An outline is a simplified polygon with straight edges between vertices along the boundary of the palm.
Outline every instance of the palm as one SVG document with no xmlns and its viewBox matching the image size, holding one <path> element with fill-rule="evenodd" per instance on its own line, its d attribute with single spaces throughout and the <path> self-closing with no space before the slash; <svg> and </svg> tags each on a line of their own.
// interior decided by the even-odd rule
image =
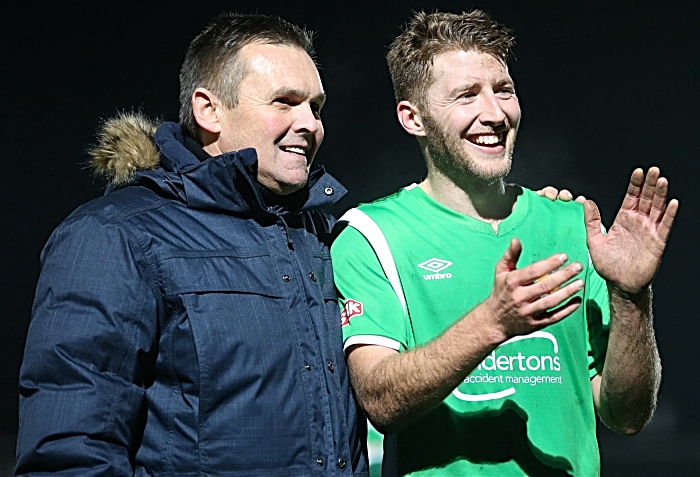
<svg viewBox="0 0 700 477">
<path fill-rule="evenodd" d="M 678 208 L 678 201 L 672 200 L 667 206 L 668 180 L 659 177 L 659 169 L 654 167 L 650 169 L 646 177 L 640 168 L 633 172 L 625 198 L 612 226 L 607 234 L 602 234 L 600 230 L 600 215 L 596 206 L 591 200 L 585 203 L 585 216 L 588 239 L 588 245 L 594 267 L 603 278 L 626 292 L 635 293 L 646 287 L 652 280 L 657 270 L 667 242 Z"/>
</svg>

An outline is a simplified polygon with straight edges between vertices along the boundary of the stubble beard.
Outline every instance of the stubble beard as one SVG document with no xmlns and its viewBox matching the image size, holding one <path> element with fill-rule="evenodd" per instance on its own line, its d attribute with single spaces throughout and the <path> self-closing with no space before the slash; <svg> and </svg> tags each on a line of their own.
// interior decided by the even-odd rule
<svg viewBox="0 0 700 477">
<path fill-rule="evenodd" d="M 492 160 L 498 162 L 497 167 L 488 167 L 495 165 L 485 160 L 479 160 L 465 151 L 460 138 L 448 134 L 440 124 L 430 115 L 423 115 L 423 121 L 426 132 L 427 148 L 435 167 L 449 177 L 457 184 L 470 179 L 491 184 L 507 176 L 511 169 L 515 138 L 515 131 L 509 130 L 508 135 L 514 135 L 507 138 L 505 146 L 504 157 Z"/>
</svg>

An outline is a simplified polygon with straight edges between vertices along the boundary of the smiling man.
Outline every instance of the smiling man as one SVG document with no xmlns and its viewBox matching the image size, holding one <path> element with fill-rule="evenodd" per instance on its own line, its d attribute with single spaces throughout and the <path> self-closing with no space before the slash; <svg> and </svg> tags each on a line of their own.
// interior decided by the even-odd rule
<svg viewBox="0 0 700 477">
<path fill-rule="evenodd" d="M 321 168 L 309 172 L 324 135 L 320 114 L 325 95 L 314 60 L 310 33 L 279 18 L 256 15 L 223 14 L 192 41 L 181 70 L 180 123 L 152 124 L 141 116 L 126 115 L 106 123 L 100 143 L 93 152 L 95 169 L 111 181 L 106 195 L 78 208 L 54 231 L 42 254 L 42 265 L 20 378 L 20 419 L 16 474 L 114 475 L 367 476 L 364 418 L 359 421 L 341 345 L 338 307 L 328 248 L 334 219 L 318 209 L 338 200 L 346 190 Z"/>
<path fill-rule="evenodd" d="M 319 115 L 325 101 L 325 95 L 314 62 L 306 51 L 296 46 L 254 42 L 243 46 L 238 54 L 244 76 L 238 94 L 236 107 L 231 108 L 218 100 L 215 94 L 205 88 L 200 87 L 195 90 L 192 101 L 194 115 L 200 130 L 204 150 L 211 155 L 218 155 L 247 148 L 254 148 L 258 155 L 256 180 L 272 193 L 284 196 L 296 192 L 306 185 L 313 159 L 325 133 Z"/>
<path fill-rule="evenodd" d="M 510 31 L 479 10 L 468 13 L 417 13 L 389 48 L 388 61 L 396 96 L 398 121 L 417 140 L 427 164 L 427 178 L 388 197 L 347 212 L 339 225 L 342 230 L 332 246 L 336 284 L 340 293 L 346 354 L 357 398 L 375 427 L 386 434 L 383 475 L 589 476 L 599 474 L 599 458 L 595 432 L 595 411 L 615 432 L 637 434 L 653 414 L 660 381 L 660 364 L 653 329 L 650 284 L 658 268 L 679 203 L 674 200 L 666 204 L 668 183 L 656 169 L 634 171 L 622 206 L 608 234 L 602 234 L 599 213 L 594 203 L 551 202 L 522 187 L 505 184 L 521 116 L 519 101 L 506 63 L 515 40 Z"/>
</svg>

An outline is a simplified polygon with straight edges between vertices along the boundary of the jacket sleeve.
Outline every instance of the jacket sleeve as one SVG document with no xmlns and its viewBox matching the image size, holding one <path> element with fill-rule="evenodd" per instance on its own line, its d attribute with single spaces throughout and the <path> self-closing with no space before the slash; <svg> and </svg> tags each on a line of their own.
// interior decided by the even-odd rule
<svg viewBox="0 0 700 477">
<path fill-rule="evenodd" d="M 133 475 L 133 462 L 145 423 L 145 387 L 152 378 L 157 326 L 157 298 L 142 247 L 121 223 L 96 216 L 69 217 L 52 235 L 42 253 L 42 267 L 35 297 L 20 376 L 20 403 L 16 474 L 21 475 Z"/>
</svg>

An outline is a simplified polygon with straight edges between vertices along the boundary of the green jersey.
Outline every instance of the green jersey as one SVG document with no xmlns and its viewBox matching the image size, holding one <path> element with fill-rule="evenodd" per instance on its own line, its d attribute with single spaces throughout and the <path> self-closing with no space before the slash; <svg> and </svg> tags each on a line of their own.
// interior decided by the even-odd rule
<svg viewBox="0 0 700 477">
<path fill-rule="evenodd" d="M 578 203 L 551 201 L 521 188 L 514 210 L 494 231 L 490 225 L 442 206 L 414 184 L 387 198 L 355 208 L 344 217 L 350 224 L 339 235 L 331 249 L 335 278 L 340 297 L 345 345 L 372 344 L 389 347 L 402 352 L 431 341 L 489 296 L 494 282 L 495 266 L 515 236 L 523 243 L 518 269 L 562 251 L 584 266 L 585 287 L 578 295 L 584 302 L 571 316 L 542 330 L 508 340 L 487 357 L 439 406 L 385 441 L 384 468 L 400 475 L 480 475 L 499 476 L 522 475 L 599 475 L 599 455 L 595 432 L 596 421 L 590 379 L 602 370 L 606 347 L 609 310 L 606 284 L 590 265 L 582 207 Z"/>
</svg>

